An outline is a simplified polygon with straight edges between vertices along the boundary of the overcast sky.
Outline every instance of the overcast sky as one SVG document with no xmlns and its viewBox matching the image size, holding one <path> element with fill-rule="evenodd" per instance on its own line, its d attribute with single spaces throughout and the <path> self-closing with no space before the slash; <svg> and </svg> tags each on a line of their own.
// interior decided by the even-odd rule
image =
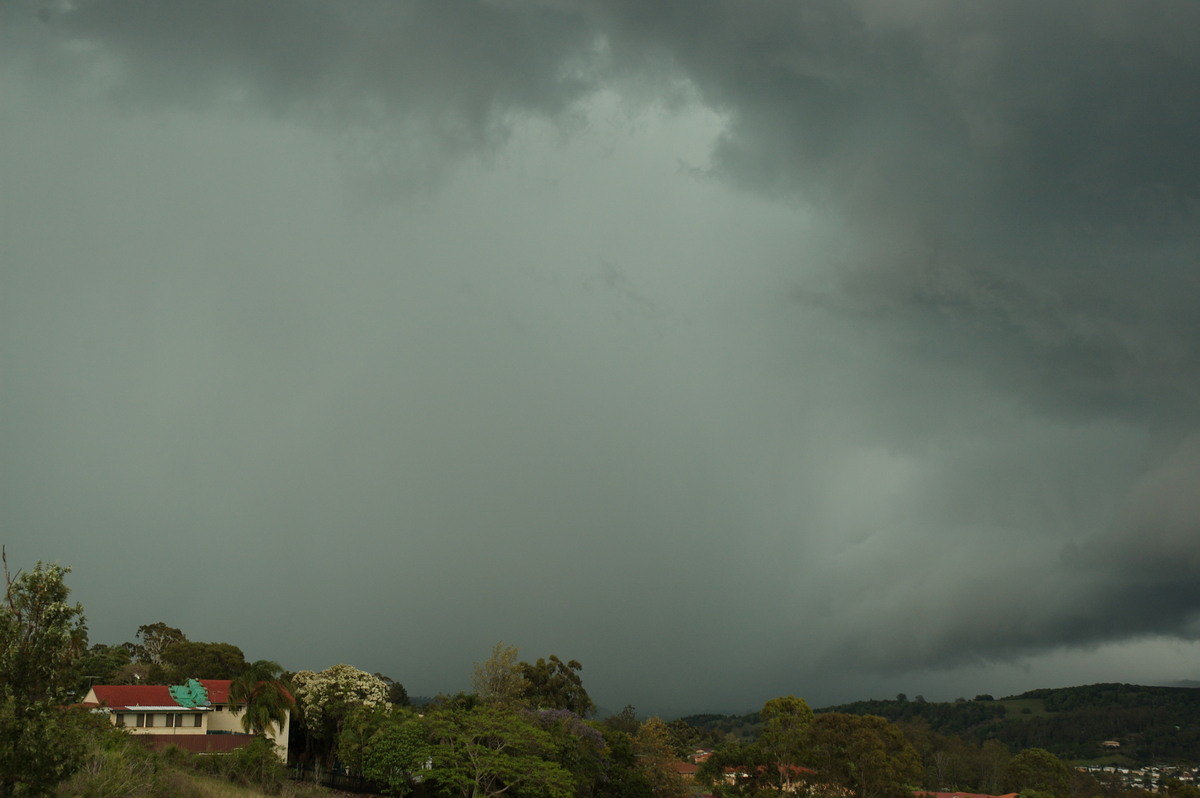
<svg viewBox="0 0 1200 798">
<path fill-rule="evenodd" d="M 345 662 L 398 679 L 416 696 L 469 688 L 471 667 L 503 639 L 529 659 L 552 654 L 582 660 L 584 683 L 601 706 L 663 712 L 751 711 L 773 696 L 795 693 L 814 705 L 907 692 L 940 700 L 1101 681 L 1161 683 L 1200 678 L 1200 7 L 1192 2 L 1029 1 L 463 0 L 1 0 L 0 24 L 0 537 L 15 568 L 43 560 L 73 565 L 72 593 L 86 605 L 92 642 L 122 642 L 156 620 L 300 670 Z"/>
</svg>

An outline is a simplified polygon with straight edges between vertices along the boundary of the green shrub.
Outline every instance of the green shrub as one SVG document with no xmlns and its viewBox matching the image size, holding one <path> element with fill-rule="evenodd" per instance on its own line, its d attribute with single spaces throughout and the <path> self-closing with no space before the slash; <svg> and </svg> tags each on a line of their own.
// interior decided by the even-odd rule
<svg viewBox="0 0 1200 798">
<path fill-rule="evenodd" d="M 288 780 L 287 771 L 276 752 L 274 743 L 262 737 L 257 737 L 248 744 L 221 758 L 226 777 L 237 783 L 257 789 L 270 794 L 278 794 Z"/>
<path fill-rule="evenodd" d="M 72 777 L 59 786 L 58 795 L 86 798 L 203 798 L 203 793 L 192 783 L 188 772 L 180 767 L 188 753 L 180 751 L 165 755 L 155 753 L 125 733 L 110 728 L 92 736 L 80 768 Z"/>
</svg>

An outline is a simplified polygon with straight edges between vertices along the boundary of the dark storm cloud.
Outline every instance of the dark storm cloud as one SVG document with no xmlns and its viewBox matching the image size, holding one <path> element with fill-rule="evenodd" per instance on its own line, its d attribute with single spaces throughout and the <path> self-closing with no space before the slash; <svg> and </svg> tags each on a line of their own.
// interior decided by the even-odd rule
<svg viewBox="0 0 1200 798">
<path fill-rule="evenodd" d="M 1113 3 L 915 4 L 654 3 L 623 5 L 625 25 L 670 52 L 707 100 L 731 113 L 731 125 L 715 151 L 717 172 L 748 187 L 807 201 L 847 224 L 841 285 L 862 312 L 891 314 L 925 327 L 930 338 L 965 335 L 1026 390 L 1074 412 L 1087 405 L 1187 414 L 1195 399 L 1197 322 L 1189 307 L 1198 280 L 1191 266 L 1199 233 L 1200 162 L 1193 156 L 1200 106 L 1194 87 L 1200 77 L 1200 10 L 1183 3 L 1158 3 L 1136 8 Z"/>
<path fill-rule="evenodd" d="M 529 113 L 558 118 L 618 71 L 675 69 L 697 87 L 704 101 L 730 116 L 714 154 L 714 173 L 751 189 L 801 200 L 848 226 L 838 280 L 854 307 L 926 326 L 930 339 L 965 334 L 1033 393 L 1053 375 L 1046 401 L 1113 410 L 1128 404 L 1147 411 L 1186 413 L 1194 399 L 1195 346 L 1199 328 L 1187 302 L 1199 280 L 1190 266 L 1197 238 L 1200 161 L 1193 156 L 1200 106 L 1193 88 L 1200 80 L 1200 11 L 1185 3 L 928 4 L 848 3 L 480 3 L 450 2 L 327 4 L 211 3 L 92 0 L 44 16 L 66 38 L 99 44 L 98 62 L 115 62 L 115 92 L 143 102 L 243 102 L 331 125 L 376 166 L 405 161 L 410 174 L 436 177 L 445 162 L 503 141 L 513 119 Z"/>
<path fill-rule="evenodd" d="M 1163 440 L 1152 503 L 1134 493 L 1108 532 L 1047 526 L 1044 517 L 997 523 L 991 532 L 1018 548 L 1031 531 L 1044 539 L 1023 567 L 1009 562 L 1000 581 L 974 572 L 969 584 L 944 586 L 963 575 L 937 574 L 933 602 L 904 597 L 899 605 L 932 630 L 918 656 L 925 665 L 1154 633 L 1194 636 L 1200 572 L 1187 544 L 1200 519 L 1183 462 L 1194 458 L 1171 445 L 1195 433 L 1200 385 L 1200 323 L 1193 307 L 1198 285 L 1195 261 L 1200 243 L 1200 166 L 1194 144 L 1200 125 L 1200 10 L 1191 4 L 879 3 L 626 3 L 614 14 L 624 34 L 666 50 L 706 100 L 730 114 L 730 125 L 715 150 L 715 172 L 747 188 L 806 203 L 837 219 L 848 242 L 834 264 L 836 289 L 796 292 L 804 306 L 851 317 L 902 342 L 896 353 L 910 363 L 929 359 L 967 373 L 1024 406 L 1030 419 L 1105 418 L 1142 427 Z M 1012 490 L 1020 464 L 970 477 L 991 492 Z M 848 645 L 855 659 L 872 659 L 880 628 Z M 918 545 L 954 544 L 950 518 L 940 532 L 915 533 Z M 1022 573 L 1039 575 L 1038 583 L 994 603 Z M 1044 448 L 1032 444 L 1020 458 L 1045 457 Z M 995 522 L 973 502 L 974 522 Z M 951 473 L 943 490 L 959 489 Z"/>
<path fill-rule="evenodd" d="M 493 148 L 506 138 L 514 115 L 557 116 L 596 87 L 596 34 L 578 15 L 535 4 L 441 2 L 332 4 L 306 1 L 282 6 L 267 2 L 183 2 L 165 5 L 148 0 L 86 0 L 43 10 L 41 18 L 63 43 L 91 45 L 94 49 L 78 56 L 118 99 L 137 107 L 180 105 L 185 107 L 228 106 L 260 109 L 336 131 L 351 157 L 369 160 L 373 169 L 387 171 L 387 178 L 426 187 L 444 176 L 444 170 L 466 155 Z"/>
<path fill-rule="evenodd" d="M 671 551 L 698 573 L 732 575 L 771 600 L 745 614 L 706 595 L 701 606 L 736 641 L 761 647 L 746 672 L 781 693 L 799 679 L 831 689 L 850 674 L 932 672 L 1158 635 L 1197 639 L 1200 566 L 1191 544 L 1200 528 L 1198 462 L 1200 239 L 1200 10 L 1192 3 L 723 2 L 719 0 L 294 3 L 95 1 L 9 7 L 7 39 L 40 74 L 84 83 L 131 111 L 262 116 L 334 137 L 350 173 L 385 196 L 446 184 L 462 163 L 495 157 L 531 118 L 578 134 L 587 103 L 609 90 L 648 106 L 702 104 L 723 122 L 704 167 L 679 162 L 701 187 L 728 186 L 815 221 L 796 240 L 731 231 L 741 244 L 714 293 L 775 292 L 778 303 L 678 334 L 668 291 L 601 247 L 581 271 L 587 302 L 616 297 L 622 305 L 581 304 L 554 272 L 572 249 L 549 247 L 539 291 L 467 307 L 498 259 L 510 275 L 527 250 L 503 260 L 507 218 L 521 241 L 553 242 L 556 225 L 519 216 L 517 198 L 500 193 L 445 219 L 455 257 L 415 254 L 449 272 L 480 256 L 488 266 L 465 266 L 446 321 L 422 307 L 391 328 L 377 275 L 361 267 L 362 289 L 313 277 L 293 289 L 304 312 L 265 321 L 272 281 L 235 310 L 261 357 L 237 374 L 294 413 L 354 400 L 385 432 L 344 419 L 295 431 L 261 408 L 245 412 L 272 431 L 290 474 L 309 452 L 341 452 L 312 466 L 307 496 L 326 495 L 329 526 L 351 500 L 388 520 L 450 536 L 464 529 L 504 529 L 504 535 L 450 549 L 419 541 L 424 561 L 451 573 L 457 550 L 475 545 L 482 561 L 520 560 L 503 542 L 511 539 L 558 562 L 604 559 L 603 539 L 630 553 L 633 581 L 651 583 Z M 603 237 L 637 242 L 636 251 L 700 260 L 704 235 L 687 216 L 670 228 L 670 203 L 637 205 L 616 179 L 610 206 L 641 209 Z M 404 394 L 400 365 L 432 385 L 433 431 L 393 419 L 342 381 Z M 323 348 L 332 313 L 364 337 L 406 341 L 437 330 L 437 344 L 406 359 L 370 345 L 347 366 Z M 687 632 L 663 634 L 696 594 L 682 589 L 661 607 L 631 593 L 623 615 L 644 615 L 646 646 L 683 647 Z M 608 606 L 588 603 L 606 584 L 594 574 L 573 587 L 552 579 L 561 611 L 603 627 Z M 476 577 L 510 596 L 509 616 L 536 616 L 544 596 L 514 569 Z M 295 484 L 250 456 L 285 508 L 270 524 L 304 528 Z M 304 360 L 287 347 L 299 337 L 330 360 L 312 365 L 336 387 L 305 393 Z M 442 608 L 491 634 L 493 616 L 471 615 L 478 598 L 464 593 Z M 390 470 L 422 483 L 401 511 L 388 504 Z M 570 337 L 586 314 L 620 321 L 621 331 Z M 486 418 L 466 399 L 484 384 L 501 398 Z M 246 357 L 232 335 L 211 358 Z M 442 507 L 464 493 L 487 513 Z M 334 547 L 309 529 L 306 543 L 327 555 Z M 469 379 L 445 363 L 474 363 Z M 238 489 L 234 473 L 212 479 Z"/>
<path fill-rule="evenodd" d="M 731 114 L 731 124 L 715 151 L 715 171 L 749 188 L 806 202 L 842 221 L 847 240 L 834 293 L 800 294 L 812 304 L 859 317 L 885 336 L 905 329 L 917 343 L 905 356 L 936 359 L 974 373 L 1040 415 L 1109 418 L 1144 426 L 1170 440 L 1192 435 L 1200 384 L 1200 327 L 1193 307 L 1198 281 L 1194 265 L 1200 239 L 1200 162 L 1193 156 L 1200 120 L 1200 10 L 1177 2 L 1138 7 L 1117 4 L 619 4 L 623 32 L 666 50 L 707 100 Z M 1187 631 L 1196 611 L 1195 560 L 1158 547 L 1165 528 L 1185 527 L 1196 519 L 1188 485 L 1161 490 L 1184 502 L 1170 522 L 1144 505 L 1105 536 L 1111 547 L 1146 545 L 1140 558 L 1080 556 L 1079 564 L 1061 563 L 1061 583 L 1027 607 L 1029 620 L 1009 644 L 1028 647 L 1154 631 Z M 1007 647 L 995 624 L 981 623 L 982 639 L 961 650 Z M 1083 594 L 1065 588 L 1083 562 L 1095 570 Z M 1161 573 L 1149 565 L 1160 558 L 1173 564 Z"/>
</svg>

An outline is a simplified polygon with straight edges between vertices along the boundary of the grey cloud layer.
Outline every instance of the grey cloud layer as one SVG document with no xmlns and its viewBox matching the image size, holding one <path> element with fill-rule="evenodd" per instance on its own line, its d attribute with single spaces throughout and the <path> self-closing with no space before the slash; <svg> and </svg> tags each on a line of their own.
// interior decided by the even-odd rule
<svg viewBox="0 0 1200 798">
<path fill-rule="evenodd" d="M 322 513 L 381 507 L 387 523 L 419 521 L 442 538 L 492 525 L 496 540 L 417 546 L 435 571 L 453 571 L 456 551 L 475 546 L 489 562 L 511 562 L 505 539 L 559 567 L 588 558 L 648 581 L 673 552 L 696 574 L 728 573 L 731 608 L 710 597 L 697 602 L 728 630 L 750 610 L 780 638 L 751 670 L 774 685 L 839 672 L 918 672 L 1158 634 L 1196 640 L 1200 567 L 1191 544 L 1200 530 L 1195 481 L 1200 317 L 1191 307 L 1197 292 L 1200 99 L 1200 13 L 1192 3 L 1034 3 L 454 2 L 276 3 L 99 1 L 10 7 L 8 41 L 50 81 L 87 79 L 133 117 L 163 109 L 240 119 L 248 112 L 330 137 L 352 176 L 386 197 L 445 185 L 478 162 L 499 161 L 533 118 L 576 137 L 588 126 L 587 106 L 609 89 L 645 106 L 702 104 L 724 121 L 700 173 L 813 220 L 802 240 L 738 238 L 750 267 L 730 259 L 728 283 L 774 294 L 760 318 L 723 307 L 723 322 L 675 311 L 668 295 L 596 256 L 580 294 L 545 284 L 481 292 L 508 309 L 479 317 L 466 296 L 489 283 L 483 266 L 452 276 L 453 256 L 430 257 L 444 278 L 402 290 L 434 293 L 450 314 L 407 306 L 401 322 L 389 319 L 375 292 L 401 288 L 376 251 L 363 248 L 358 284 L 325 278 L 315 256 L 281 307 L 269 279 L 240 293 L 229 311 L 241 331 L 223 340 L 206 312 L 235 273 L 198 278 L 199 298 L 169 280 L 145 305 L 184 307 L 163 354 L 209 358 L 215 372 L 263 392 L 241 428 L 278 436 L 267 457 L 243 454 L 279 497 L 250 514 L 294 506 L 273 523 L 305 529 L 289 484 L 320 485 Z M 588 597 L 623 577 L 614 569 L 569 586 L 547 575 L 563 607 L 600 626 L 611 607 Z M 606 319 L 624 329 L 575 336 L 581 298 L 624 300 Z M 512 596 L 513 614 L 538 614 L 546 588 L 470 573 Z M 374 386 L 397 402 L 431 402 L 416 425 L 339 383 Z M 339 341 L 437 339 L 405 359 L 373 345 L 346 360 Z M 682 589 L 638 629 L 677 620 L 697 593 Z M 210 407 L 235 451 L 237 400 Z M 407 497 L 405 518 L 382 472 L 428 487 Z M 484 386 L 497 398 L 489 419 L 465 398 Z M 326 416 L 352 406 L 383 431 Z M 772 599 L 770 612 L 743 596 L 757 581 Z M 488 517 L 442 506 L 457 491 Z M 154 438 L 168 433 L 130 418 L 128 429 Z M 210 484 L 237 493 L 238 469 Z M 424 399 L 399 374 L 437 386 Z M 547 247 L 560 265 L 572 258 L 566 245 Z M 323 465 L 301 465 L 312 452 L 332 453 Z M 448 612 L 470 614 L 470 590 Z M 307 544 L 332 553 L 309 529 Z M 57 61 L 39 48 L 58 42 Z M 329 383 L 302 377 L 310 366 Z"/>
<path fill-rule="evenodd" d="M 668 48 L 705 98 L 733 115 L 715 154 L 715 170 L 750 188 L 799 198 L 842 220 L 847 240 L 833 296 L 798 293 L 808 306 L 836 307 L 886 335 L 912 336 L 906 362 L 928 358 L 973 374 L 1038 418 L 1112 419 L 1160 436 L 1167 461 L 1160 469 L 1186 474 L 1172 448 L 1193 434 L 1196 423 L 1198 318 L 1190 309 L 1195 292 L 1200 182 L 1193 142 L 1200 124 L 1196 8 L 1178 3 L 1136 8 L 1115 4 L 854 4 L 690 4 L 628 4 L 627 27 Z M 1186 499 L 1192 488 L 1173 480 L 1157 501 L 1183 504 L 1166 519 L 1155 504 L 1132 498 L 1116 519 L 1046 516 L 1030 511 L 1021 473 L 1031 458 L 1058 458 L 1057 467 L 1099 473 L 1104 467 L 1064 457 L 1031 440 L 1010 463 L 997 463 L 1010 432 L 981 412 L 970 427 L 996 424 L 990 450 L 965 454 L 971 477 L 942 472 L 929 494 L 987 491 L 1002 498 L 973 496 L 966 512 L 942 520 L 937 532 L 914 531 L 909 544 L 948 546 L 980 525 L 1020 553 L 1022 535 L 1077 542 L 1078 550 L 1041 545 L 1027 563 L 1018 555 L 992 587 L 995 596 L 1021 572 L 1037 574 L 1039 584 L 993 610 L 975 578 L 934 590 L 934 602 L 899 598 L 938 633 L 919 655 L 938 661 L 1155 632 L 1194 634 L 1196 562 L 1182 543 L 1200 530 Z M 1138 448 L 1117 444 L 1107 456 L 1132 457 Z M 935 581 L 964 579 L 939 568 L 929 575 Z M 908 585 L 872 572 L 873 584 Z M 1142 552 L 1136 559 L 1115 553 L 1125 547 Z M 1149 563 L 1170 561 L 1173 567 L 1159 573 Z M 993 515 L 989 503 L 1014 504 Z M 875 649 L 871 633 L 854 638 Z"/>
<path fill-rule="evenodd" d="M 559 118 L 622 69 L 674 67 L 695 85 L 703 99 L 731 116 L 714 156 L 716 173 L 754 189 L 798 197 L 848 224 L 841 285 L 861 312 L 910 314 L 934 336 L 965 334 L 1006 362 L 1005 373 L 1028 384 L 1052 380 L 1071 410 L 1090 400 L 1108 411 L 1127 403 L 1152 412 L 1188 412 L 1196 393 L 1178 374 L 1194 372 L 1196 324 L 1188 303 L 1200 177 L 1193 143 L 1199 112 L 1192 87 L 1200 76 L 1197 10 L 1184 3 L 1156 3 L 1137 9 L 1118 3 L 966 5 L 719 3 L 365 3 L 348 10 L 315 3 L 294 4 L 285 15 L 269 4 L 82 3 L 47 23 L 67 36 L 99 43 L 119 73 L 117 91 L 147 102 L 215 102 L 232 98 L 341 129 L 349 149 L 408 175 L 437 176 L 443 163 L 500 143 L 516 117 L 530 113 Z"/>
</svg>

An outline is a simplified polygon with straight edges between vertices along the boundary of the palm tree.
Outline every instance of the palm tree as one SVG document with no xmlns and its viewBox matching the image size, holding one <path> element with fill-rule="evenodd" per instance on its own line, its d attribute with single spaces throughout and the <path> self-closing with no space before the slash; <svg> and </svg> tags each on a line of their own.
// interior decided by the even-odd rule
<svg viewBox="0 0 1200 798">
<path fill-rule="evenodd" d="M 276 661 L 260 660 L 251 664 L 247 670 L 230 684 L 229 705 L 244 704 L 241 718 L 242 726 L 247 733 L 271 733 L 276 726 L 281 733 L 290 711 L 295 711 L 296 705 L 290 685 L 282 678 L 283 668 Z"/>
</svg>

